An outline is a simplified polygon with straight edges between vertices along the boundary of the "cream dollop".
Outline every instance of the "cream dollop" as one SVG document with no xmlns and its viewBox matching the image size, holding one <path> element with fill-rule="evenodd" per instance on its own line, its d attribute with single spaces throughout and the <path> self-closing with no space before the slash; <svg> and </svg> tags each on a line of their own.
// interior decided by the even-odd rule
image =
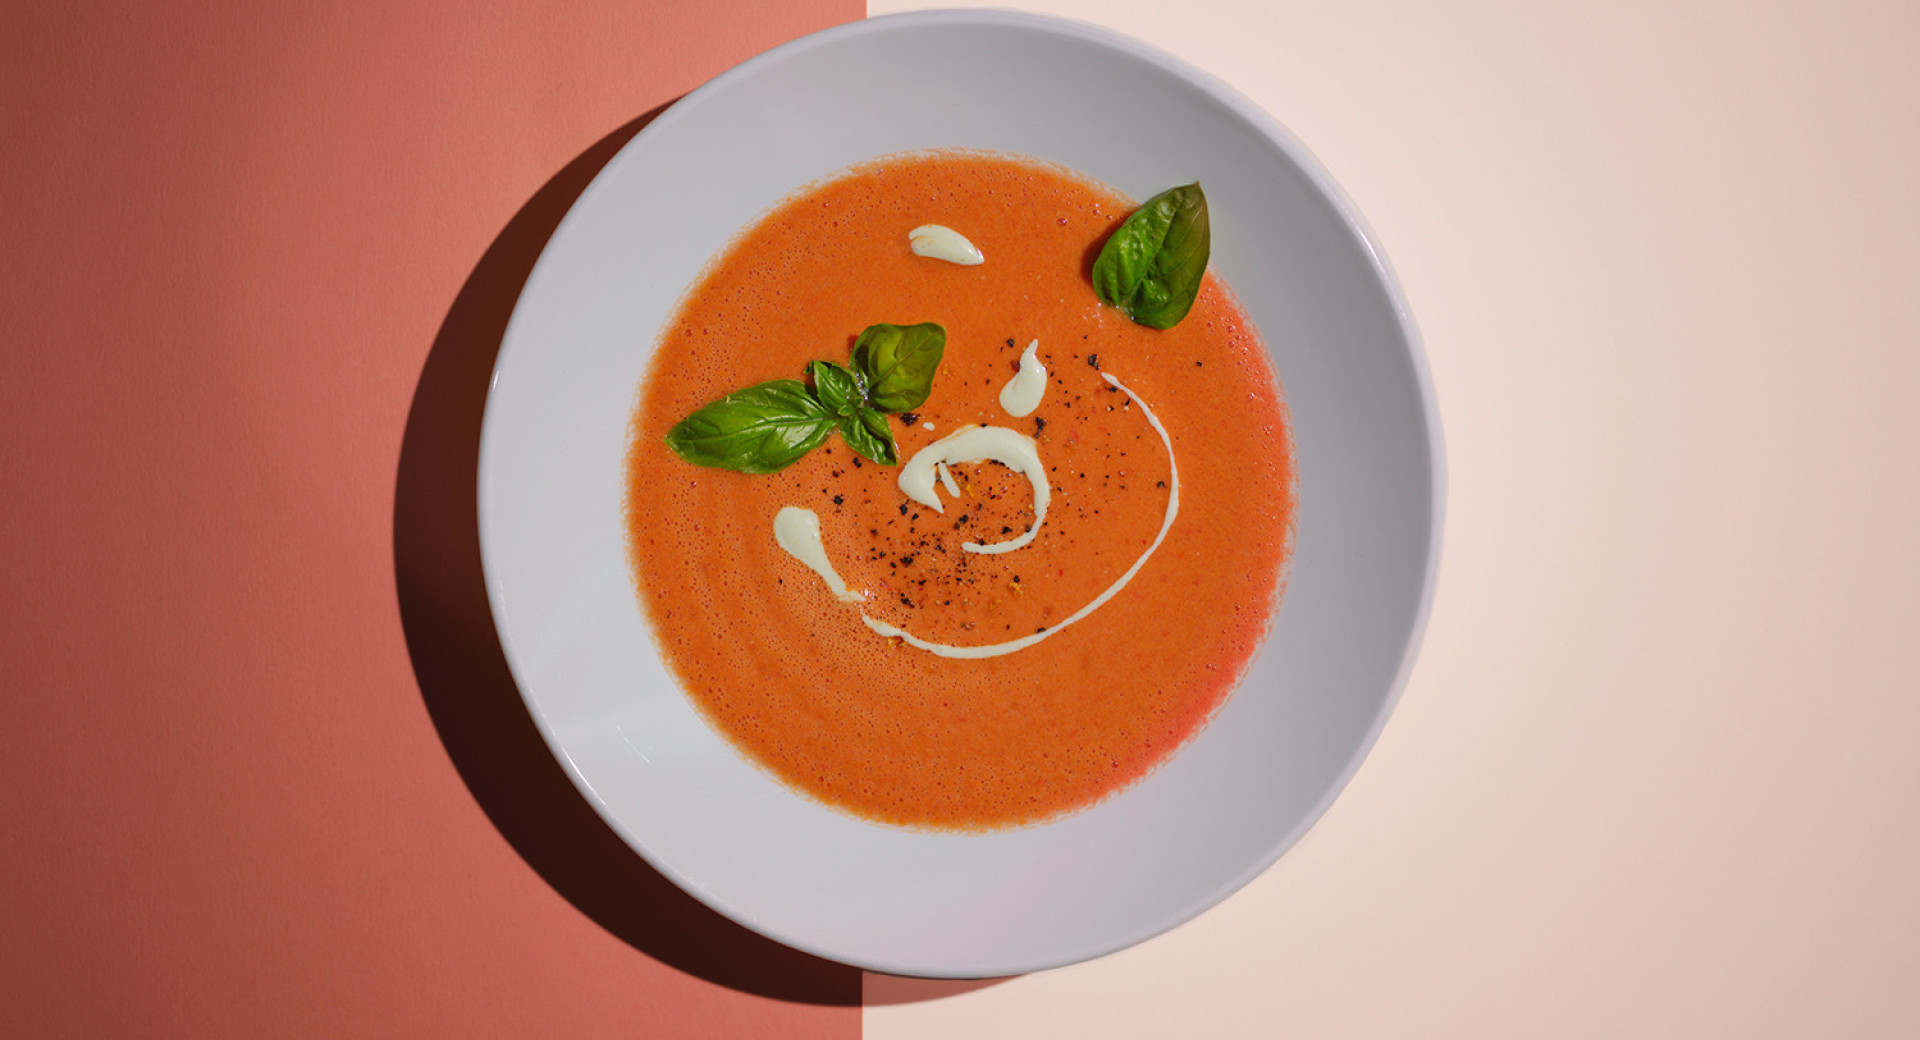
<svg viewBox="0 0 1920 1040">
<path fill-rule="evenodd" d="M 1037 357 L 1039 341 L 1035 339 L 1027 347 L 1020 358 L 1018 371 L 1001 390 L 998 404 L 1012 417 L 1026 417 L 1036 410 L 1040 403 L 1047 385 L 1047 370 Z"/>
<path fill-rule="evenodd" d="M 773 530 L 776 542 L 785 551 L 818 574 L 835 596 L 843 602 L 856 603 L 864 602 L 865 598 L 861 593 L 850 591 L 827 557 L 821 537 L 819 519 L 813 511 L 788 505 L 779 510 L 774 520 Z"/>
<path fill-rule="evenodd" d="M 909 244 L 911 251 L 918 255 L 966 266 L 983 264 L 985 259 L 981 251 L 964 236 L 950 228 L 935 224 L 918 226 L 909 232 Z"/>
</svg>

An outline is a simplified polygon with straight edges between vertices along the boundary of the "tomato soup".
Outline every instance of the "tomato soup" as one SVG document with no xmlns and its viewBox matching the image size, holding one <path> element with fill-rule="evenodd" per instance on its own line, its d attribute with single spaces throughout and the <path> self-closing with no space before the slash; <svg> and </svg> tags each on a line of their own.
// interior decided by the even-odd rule
<svg viewBox="0 0 1920 1040">
<path fill-rule="evenodd" d="M 1276 610 L 1293 524 L 1293 459 L 1283 399 L 1256 330 L 1212 271 L 1186 319 L 1168 331 L 1139 326 L 1095 296 L 1089 272 L 1102 242 L 1135 206 L 1128 198 L 1063 168 L 1002 155 L 935 151 L 874 160 L 796 193 L 738 236 L 683 299 L 660 341 L 634 416 L 626 486 L 630 556 L 641 603 L 673 672 L 708 721 L 751 760 L 804 795 L 873 821 L 924 829 L 977 830 L 1034 823 L 1088 806 L 1138 780 L 1194 736 L 1230 694 Z M 779 472 L 750 474 L 694 466 L 666 447 L 666 431 L 704 405 L 752 383 L 799 378 L 816 358 L 846 363 L 852 342 L 869 325 L 933 323 L 945 328 L 946 350 L 924 406 L 888 418 L 902 466 L 862 460 L 838 434 Z M 940 467 L 934 509 L 902 490 L 901 475 L 916 454 L 964 430 L 1015 430 L 1045 470 L 1033 479 L 998 461 L 954 461 Z M 818 547 L 846 587 L 844 596 L 775 538 L 775 517 L 790 508 L 817 517 Z M 908 233 L 928 224 L 950 228 L 977 247 L 985 262 L 968 266 L 913 252 Z M 1037 408 L 1015 416 L 1000 401 L 1032 346 L 1025 389 L 1041 388 Z M 1005 553 L 977 549 L 1031 533 L 1032 541 Z M 1012 645 L 1018 648 L 977 657 L 951 651 Z"/>
</svg>

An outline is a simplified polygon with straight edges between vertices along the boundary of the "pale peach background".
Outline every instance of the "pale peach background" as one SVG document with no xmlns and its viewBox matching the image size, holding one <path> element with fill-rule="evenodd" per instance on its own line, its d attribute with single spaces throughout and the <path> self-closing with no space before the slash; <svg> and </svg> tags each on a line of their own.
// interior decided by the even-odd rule
<svg viewBox="0 0 1920 1040">
<path fill-rule="evenodd" d="M 1920 9 L 1909 3 L 1608 2 L 1582 4 L 1036 0 L 1021 7 L 1093 20 L 1159 44 L 1236 85 L 1297 133 L 1358 202 L 1398 272 L 1426 340 L 1446 429 L 1451 486 L 1440 590 L 1419 666 L 1382 740 L 1348 791 L 1309 837 L 1253 886 L 1196 921 L 1128 953 L 927 1002 L 868 1007 L 870 1040 L 1223 1037 L 1920 1037 L 1920 441 Z M 870 977 L 869 1002 L 928 990 Z M 870 14 L 932 5 L 870 0 Z"/>
</svg>

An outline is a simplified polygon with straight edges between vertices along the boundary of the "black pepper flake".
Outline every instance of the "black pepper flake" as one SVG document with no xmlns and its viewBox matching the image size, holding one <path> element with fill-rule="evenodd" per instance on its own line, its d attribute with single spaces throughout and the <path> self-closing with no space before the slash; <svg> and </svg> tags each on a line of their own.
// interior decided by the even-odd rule
<svg viewBox="0 0 1920 1040">
<path fill-rule="evenodd" d="M 1162 488 L 1168 487 L 1166 481 L 1161 480 L 1156 482 L 1156 487 Z"/>
<path fill-rule="evenodd" d="M 854 457 L 852 460 L 852 465 L 857 468 L 862 467 L 862 460 L 858 457 Z"/>
<path fill-rule="evenodd" d="M 1099 355 L 1096 353 L 1090 353 L 1087 357 L 1087 362 L 1089 366 L 1097 370 L 1100 368 L 1099 361 Z"/>
<path fill-rule="evenodd" d="M 899 503 L 898 510 L 901 516 L 905 516 L 908 512 L 908 505 L 905 503 Z"/>
<path fill-rule="evenodd" d="M 844 495 L 835 494 L 832 499 L 833 503 L 837 506 L 844 505 Z"/>
<path fill-rule="evenodd" d="M 1016 347 L 1016 342 L 1014 338 L 1009 338 L 1005 340 L 1007 347 L 1012 348 Z"/>
<path fill-rule="evenodd" d="M 904 605 L 910 608 L 914 606 L 913 602 L 908 598 L 906 594 L 902 593 L 899 598 Z"/>
<path fill-rule="evenodd" d="M 1203 367 L 1203 362 L 1197 359 L 1195 362 L 1196 367 Z"/>
<path fill-rule="evenodd" d="M 904 566 L 909 566 L 915 561 L 915 556 L 911 555 L 902 555 L 899 559 L 900 564 Z"/>
<path fill-rule="evenodd" d="M 916 424 L 919 420 L 919 413 L 911 412 L 900 413 L 900 418 L 906 425 L 910 426 Z"/>
<path fill-rule="evenodd" d="M 1044 430 L 1046 423 L 1045 418 L 1034 417 L 1036 436 L 1040 435 Z"/>
</svg>

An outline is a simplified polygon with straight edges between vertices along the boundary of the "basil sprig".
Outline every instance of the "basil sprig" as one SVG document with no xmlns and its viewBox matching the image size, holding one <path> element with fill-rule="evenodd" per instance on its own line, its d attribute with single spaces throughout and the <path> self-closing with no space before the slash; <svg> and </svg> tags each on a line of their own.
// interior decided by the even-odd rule
<svg viewBox="0 0 1920 1040">
<path fill-rule="evenodd" d="M 825 441 L 837 429 L 855 452 L 881 465 L 898 464 L 898 450 L 884 413 L 908 411 L 925 403 L 945 348 L 945 330 L 935 323 L 907 326 L 878 324 L 865 329 L 856 341 L 850 366 L 827 361 L 813 361 L 806 366 L 813 388 L 793 379 L 774 380 L 741 389 L 705 406 L 672 427 L 665 437 L 668 447 L 693 464 L 757 474 L 780 471 Z"/>
<path fill-rule="evenodd" d="M 1125 311 L 1133 322 L 1159 329 L 1170 329 L 1186 316 L 1196 297 L 1210 254 L 1210 229 L 1206 199 L 1198 183 L 1168 189 L 1150 199 L 1124 221 L 1104 245 L 1091 271 L 1095 290 L 1102 300 Z"/>
</svg>

